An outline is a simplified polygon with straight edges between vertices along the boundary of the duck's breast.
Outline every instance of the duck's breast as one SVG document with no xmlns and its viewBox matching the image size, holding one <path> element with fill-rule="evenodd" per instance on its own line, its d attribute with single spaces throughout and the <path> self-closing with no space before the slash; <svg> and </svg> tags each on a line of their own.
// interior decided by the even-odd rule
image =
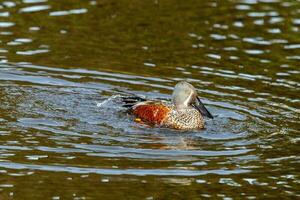
<svg viewBox="0 0 300 200">
<path fill-rule="evenodd" d="M 165 126 L 172 128 L 184 130 L 199 129 L 205 128 L 204 127 L 204 120 L 201 114 L 197 110 L 192 108 L 193 109 L 178 110 L 180 111 L 174 110 L 168 114 L 169 115 L 165 118 L 164 125 Z"/>
</svg>

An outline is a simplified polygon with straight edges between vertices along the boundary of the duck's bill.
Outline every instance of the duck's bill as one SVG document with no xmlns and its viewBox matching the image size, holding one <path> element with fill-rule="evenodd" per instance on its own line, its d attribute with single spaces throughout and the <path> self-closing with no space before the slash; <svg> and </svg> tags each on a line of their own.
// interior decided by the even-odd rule
<svg viewBox="0 0 300 200">
<path fill-rule="evenodd" d="M 209 112 L 201 101 L 199 97 L 197 97 L 195 103 L 193 103 L 193 107 L 197 109 L 202 115 L 207 117 L 213 119 L 213 117 L 211 113 Z"/>
</svg>

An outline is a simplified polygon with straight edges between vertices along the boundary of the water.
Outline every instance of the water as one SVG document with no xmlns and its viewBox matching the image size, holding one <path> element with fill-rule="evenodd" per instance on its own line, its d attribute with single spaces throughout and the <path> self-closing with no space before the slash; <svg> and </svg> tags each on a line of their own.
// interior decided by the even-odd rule
<svg viewBox="0 0 300 200">
<path fill-rule="evenodd" d="M 0 2 L 0 103 L 0 199 L 200 199 L 204 198 L 235 199 L 278 198 L 295 199 L 300 197 L 299 157 L 300 81 L 299 61 L 300 57 L 300 1 L 265 0 L 217 1 L 93 1 L 13 0 Z M 118 96 L 135 94 L 152 98 L 169 99 L 174 85 L 181 80 L 187 80 L 193 84 L 215 119 L 207 121 L 205 130 L 193 131 L 181 131 L 149 127 L 135 123 L 121 106 Z"/>
</svg>

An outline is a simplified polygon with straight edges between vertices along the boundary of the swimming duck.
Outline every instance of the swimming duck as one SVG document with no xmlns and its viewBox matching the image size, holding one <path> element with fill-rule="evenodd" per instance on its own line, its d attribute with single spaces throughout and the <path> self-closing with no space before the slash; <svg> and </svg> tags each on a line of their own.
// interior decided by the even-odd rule
<svg viewBox="0 0 300 200">
<path fill-rule="evenodd" d="M 212 119 L 213 117 L 211 113 L 207 110 L 197 94 L 196 90 L 189 82 L 183 81 L 176 84 L 172 96 L 172 101 L 170 102 L 165 101 L 161 100 L 147 100 L 143 98 L 139 97 L 124 97 L 122 102 L 125 102 L 125 107 L 129 107 L 129 111 L 136 116 L 136 121 L 140 121 L 147 124 L 164 127 L 183 130 L 200 129 L 204 129 L 205 123 L 204 116 Z"/>
</svg>

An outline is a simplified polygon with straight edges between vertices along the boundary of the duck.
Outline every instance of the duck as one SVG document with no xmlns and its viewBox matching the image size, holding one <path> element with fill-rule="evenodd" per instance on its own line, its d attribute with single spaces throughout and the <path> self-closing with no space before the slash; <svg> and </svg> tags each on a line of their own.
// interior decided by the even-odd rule
<svg viewBox="0 0 300 200">
<path fill-rule="evenodd" d="M 200 99 L 196 90 L 193 85 L 185 81 L 181 81 L 176 84 L 174 88 L 171 101 L 167 101 L 158 99 L 147 99 L 140 97 L 136 96 L 132 97 L 123 97 L 122 100 L 125 104 L 123 106 L 127 108 L 129 113 L 135 116 L 135 121 L 146 124 L 159 127 L 164 127 L 173 129 L 184 130 L 203 129 L 205 126 L 205 116 L 213 120 L 213 116 L 207 109 Z"/>
</svg>

